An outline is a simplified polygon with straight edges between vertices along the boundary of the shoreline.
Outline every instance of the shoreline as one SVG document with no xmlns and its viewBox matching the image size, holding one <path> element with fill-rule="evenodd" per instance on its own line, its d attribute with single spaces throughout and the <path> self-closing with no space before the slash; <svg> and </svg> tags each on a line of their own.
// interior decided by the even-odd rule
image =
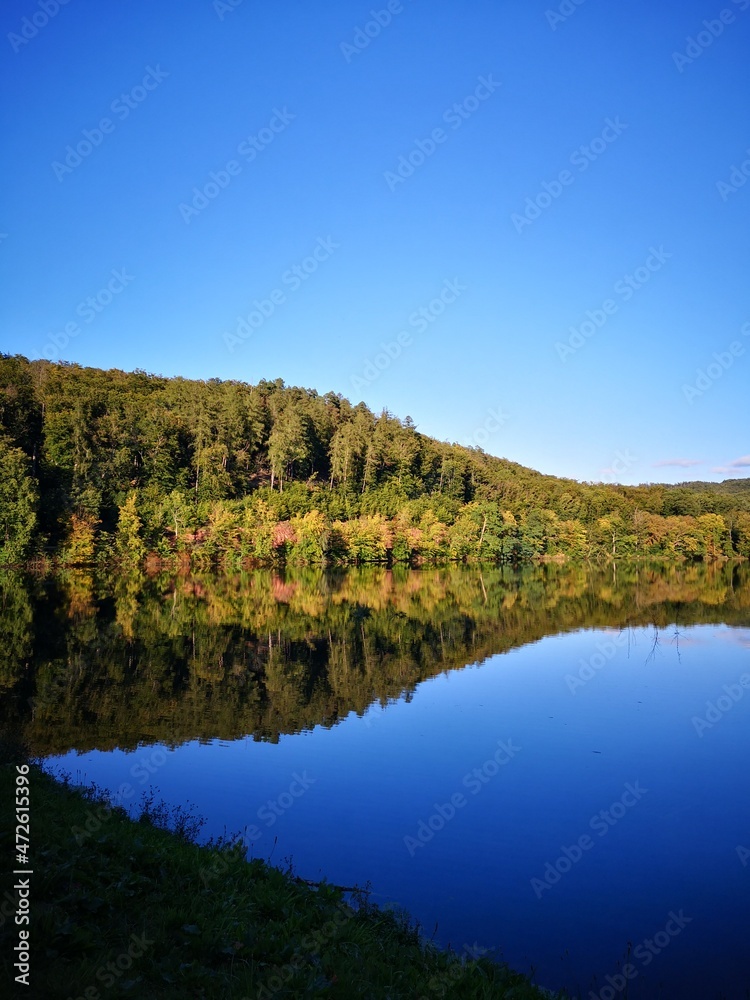
<svg viewBox="0 0 750 1000">
<path fill-rule="evenodd" d="M 407 915 L 370 904 L 367 890 L 308 883 L 259 859 L 246 860 L 244 849 L 232 840 L 197 844 L 201 821 L 189 813 L 147 800 L 139 818 L 134 820 L 96 788 L 58 782 L 36 762 L 30 764 L 30 882 L 30 992 L 24 987 L 23 996 L 92 1000 L 112 995 L 146 998 L 191 996 L 261 1000 L 277 996 L 378 997 L 431 1000 L 443 997 L 530 1000 L 563 996 L 533 985 L 528 978 L 484 957 L 445 951 L 425 940 Z M 3 967 L 12 983 L 12 954 L 18 931 L 6 912 L 9 905 L 6 895 L 0 931 Z M 5 753 L 0 775 L 3 803 L 11 802 L 15 768 Z"/>
</svg>

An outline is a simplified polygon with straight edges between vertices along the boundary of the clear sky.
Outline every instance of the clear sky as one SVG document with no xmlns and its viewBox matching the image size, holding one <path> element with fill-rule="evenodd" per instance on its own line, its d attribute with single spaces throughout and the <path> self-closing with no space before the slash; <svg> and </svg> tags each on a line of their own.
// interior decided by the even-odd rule
<svg viewBox="0 0 750 1000">
<path fill-rule="evenodd" d="M 614 0 L 392 1 L 170 0 L 103 3 L 89 0 L 10 0 L 2 9 L 3 179 L 0 211 L 1 351 L 194 378 L 274 379 L 336 393 L 413 420 L 427 435 L 470 444 L 546 472 L 584 479 L 635 483 L 749 475 L 748 394 L 750 383 L 750 111 L 750 0 L 618 3 Z"/>
</svg>

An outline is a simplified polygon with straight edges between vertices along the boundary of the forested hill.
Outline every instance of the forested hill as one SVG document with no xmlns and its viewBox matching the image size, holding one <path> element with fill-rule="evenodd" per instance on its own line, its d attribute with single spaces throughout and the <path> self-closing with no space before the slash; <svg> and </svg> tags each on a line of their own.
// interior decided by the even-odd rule
<svg viewBox="0 0 750 1000">
<path fill-rule="evenodd" d="M 9 563 L 47 552 L 72 565 L 110 558 L 138 560 L 150 553 L 171 558 L 324 562 L 466 559 L 596 558 L 634 556 L 711 559 L 750 554 L 750 481 L 631 487 L 581 483 L 542 474 L 476 449 L 441 442 L 419 433 L 411 419 L 373 413 L 362 403 L 355 406 L 340 395 L 285 386 L 283 382 L 198 381 L 0 356 L 0 562 Z"/>
<path fill-rule="evenodd" d="M 750 494 L 750 478 L 743 478 L 741 479 L 735 479 L 725 480 L 719 483 L 696 481 L 686 482 L 678 486 L 668 487 L 671 489 L 686 489 L 706 492 L 707 491 L 717 493 Z"/>
</svg>

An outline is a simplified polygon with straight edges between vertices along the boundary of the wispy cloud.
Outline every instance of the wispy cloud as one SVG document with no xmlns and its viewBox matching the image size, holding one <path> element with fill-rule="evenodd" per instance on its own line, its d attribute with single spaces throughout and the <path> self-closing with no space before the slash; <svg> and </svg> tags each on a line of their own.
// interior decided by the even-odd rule
<svg viewBox="0 0 750 1000">
<path fill-rule="evenodd" d="M 750 467 L 750 455 L 745 455 L 730 462 L 725 465 L 713 467 L 711 471 L 715 473 L 728 474 L 737 474 L 739 471 Z"/>
<path fill-rule="evenodd" d="M 667 459 L 658 461 L 653 463 L 653 467 L 677 467 L 686 468 L 704 464 L 701 460 L 678 458 L 673 459 Z"/>
</svg>

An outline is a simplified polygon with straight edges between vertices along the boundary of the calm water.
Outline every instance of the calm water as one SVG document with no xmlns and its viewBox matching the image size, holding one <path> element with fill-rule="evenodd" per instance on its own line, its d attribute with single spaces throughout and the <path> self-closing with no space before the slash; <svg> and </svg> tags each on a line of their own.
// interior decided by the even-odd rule
<svg viewBox="0 0 750 1000">
<path fill-rule="evenodd" d="M 291 857 L 297 874 L 347 885 L 370 883 L 374 901 L 405 906 L 441 944 L 485 949 L 546 984 L 588 998 L 743 998 L 750 995 L 750 771 L 750 672 L 750 574 L 744 569 L 588 573 L 540 568 L 520 574 L 495 569 L 365 570 L 338 575 L 257 573 L 235 578 L 93 579 L 81 574 L 46 582 L 5 581 L 4 706 L 52 768 L 124 793 L 124 805 L 134 804 L 151 785 L 169 804 L 193 803 L 206 818 L 205 836 L 243 830 L 253 854 L 281 863 Z"/>
</svg>

